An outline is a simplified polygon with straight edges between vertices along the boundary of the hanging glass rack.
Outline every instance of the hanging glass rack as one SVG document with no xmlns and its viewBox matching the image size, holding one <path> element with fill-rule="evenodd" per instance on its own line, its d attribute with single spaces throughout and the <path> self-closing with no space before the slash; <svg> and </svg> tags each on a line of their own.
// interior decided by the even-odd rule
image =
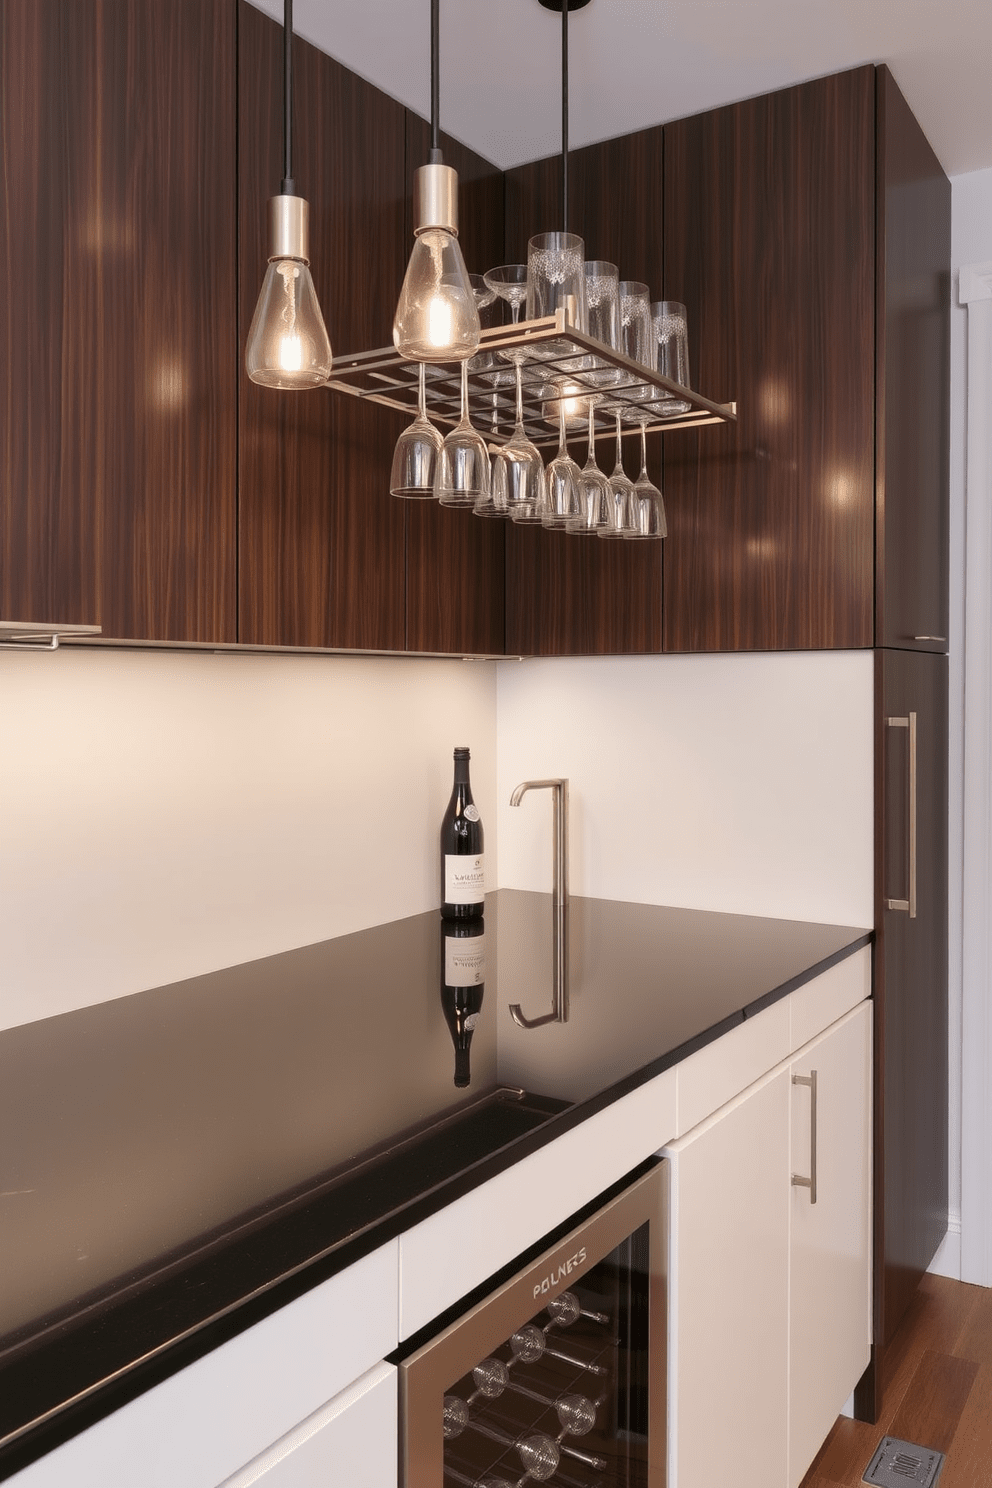
<svg viewBox="0 0 992 1488">
<path fill-rule="evenodd" d="M 496 353 L 516 349 L 532 353 L 522 364 L 523 410 L 526 433 L 537 446 L 553 447 L 558 441 L 558 397 L 564 396 L 585 428 L 589 395 L 597 398 L 597 439 L 615 436 L 615 418 L 618 408 L 629 432 L 637 432 L 643 419 L 649 432 L 685 429 L 736 421 L 736 403 L 719 404 L 651 370 L 569 325 L 562 310 L 556 316 L 483 330 L 477 354 L 468 362 L 469 399 L 472 422 L 493 446 L 505 443 L 511 435 L 515 414 L 515 376 L 513 364 Z M 326 387 L 411 414 L 417 409 L 419 363 L 402 358 L 392 347 L 336 357 Z M 455 426 L 460 414 L 460 364 L 426 364 L 426 396 L 428 416 L 436 425 Z M 665 411 L 675 400 L 678 412 Z"/>
</svg>

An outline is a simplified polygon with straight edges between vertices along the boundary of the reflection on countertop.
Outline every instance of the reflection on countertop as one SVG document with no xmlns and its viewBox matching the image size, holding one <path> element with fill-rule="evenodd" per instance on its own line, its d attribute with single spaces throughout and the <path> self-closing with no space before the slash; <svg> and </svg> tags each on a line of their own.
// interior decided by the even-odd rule
<svg viewBox="0 0 992 1488">
<path fill-rule="evenodd" d="M 434 911 L 0 1033 L 0 1402 L 0 1442 L 63 1401 L 269 1290 L 275 1307 L 288 1277 L 299 1291 L 389 1238 L 868 941 L 864 930 L 572 897 L 569 913 L 570 1013 L 568 1021 L 522 1030 L 509 1017 L 510 1002 L 541 1013 L 552 996 L 552 897 L 505 889 L 486 898 L 486 995 L 472 1037 L 470 1087 L 455 1089 L 451 1036 L 442 1013 L 439 917 Z"/>
</svg>

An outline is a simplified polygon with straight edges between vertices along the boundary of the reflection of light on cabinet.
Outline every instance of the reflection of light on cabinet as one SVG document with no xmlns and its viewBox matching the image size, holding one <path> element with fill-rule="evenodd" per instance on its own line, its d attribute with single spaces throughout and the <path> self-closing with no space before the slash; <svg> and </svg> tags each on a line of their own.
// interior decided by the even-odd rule
<svg viewBox="0 0 992 1488">
<path fill-rule="evenodd" d="M 152 406 L 162 412 L 171 412 L 180 409 L 186 401 L 186 387 L 185 368 L 180 360 L 164 358 L 150 371 L 149 382 L 149 400 Z"/>
<path fill-rule="evenodd" d="M 827 472 L 824 482 L 824 493 L 827 501 L 835 507 L 843 509 L 851 506 L 855 497 L 856 489 L 855 483 L 849 471 L 842 468 Z"/>
<path fill-rule="evenodd" d="M 765 425 L 780 426 L 786 424 L 792 417 L 792 402 L 788 383 L 783 379 L 775 377 L 765 377 L 761 382 L 758 389 L 758 408 L 761 420 Z"/>
<path fill-rule="evenodd" d="M 778 555 L 779 545 L 775 538 L 767 536 L 751 537 L 746 540 L 746 551 L 748 558 L 756 562 L 773 562 Z"/>
</svg>

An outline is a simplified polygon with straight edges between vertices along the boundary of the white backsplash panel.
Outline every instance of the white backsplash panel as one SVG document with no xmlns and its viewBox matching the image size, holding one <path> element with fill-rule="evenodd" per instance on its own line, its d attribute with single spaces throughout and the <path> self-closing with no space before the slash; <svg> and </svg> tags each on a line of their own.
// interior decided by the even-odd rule
<svg viewBox="0 0 992 1488">
<path fill-rule="evenodd" d="M 499 886 L 547 891 L 551 882 L 551 793 L 529 793 L 518 808 L 509 807 L 510 793 L 520 780 L 563 775 L 571 780 L 571 889 L 578 895 L 870 927 L 873 922 L 873 660 L 870 651 L 554 659 L 499 664 L 497 727 Z"/>
<path fill-rule="evenodd" d="M 453 746 L 472 748 L 472 787 L 486 827 L 489 871 L 495 874 L 495 670 L 488 664 L 409 659 L 63 649 L 54 654 L 0 653 L 0 1027 L 11 1026 L 428 910 L 439 903 L 438 829 L 451 790 Z"/>
</svg>

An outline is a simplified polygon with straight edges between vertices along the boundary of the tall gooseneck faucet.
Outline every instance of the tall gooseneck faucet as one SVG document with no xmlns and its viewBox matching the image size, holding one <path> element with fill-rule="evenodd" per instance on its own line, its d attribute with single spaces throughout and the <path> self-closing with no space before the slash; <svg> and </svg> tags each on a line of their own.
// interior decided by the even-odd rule
<svg viewBox="0 0 992 1488">
<path fill-rule="evenodd" d="M 519 1004 L 510 1004 L 510 1013 L 515 1023 L 522 1028 L 532 1028 L 554 1021 L 565 1022 L 568 1018 L 568 817 L 569 783 L 568 778 L 550 778 L 523 782 L 515 788 L 510 798 L 510 806 L 517 807 L 528 790 L 551 789 L 553 805 L 553 876 L 552 899 L 553 925 L 553 998 L 551 1011 L 534 1019 L 525 1018 Z"/>
</svg>

